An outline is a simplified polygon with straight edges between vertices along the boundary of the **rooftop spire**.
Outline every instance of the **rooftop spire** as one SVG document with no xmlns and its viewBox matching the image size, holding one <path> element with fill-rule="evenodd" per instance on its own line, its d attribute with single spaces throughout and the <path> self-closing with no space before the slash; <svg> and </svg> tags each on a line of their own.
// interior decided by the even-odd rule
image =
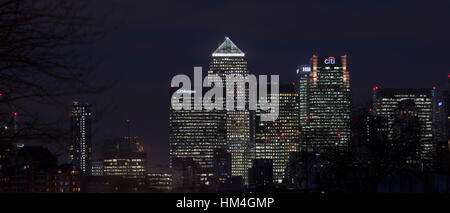
<svg viewBox="0 0 450 213">
<path fill-rule="evenodd" d="M 213 52 L 212 56 L 215 57 L 240 57 L 238 56 L 242 57 L 246 55 L 228 38 L 230 37 L 225 37 L 225 41 Z"/>
</svg>

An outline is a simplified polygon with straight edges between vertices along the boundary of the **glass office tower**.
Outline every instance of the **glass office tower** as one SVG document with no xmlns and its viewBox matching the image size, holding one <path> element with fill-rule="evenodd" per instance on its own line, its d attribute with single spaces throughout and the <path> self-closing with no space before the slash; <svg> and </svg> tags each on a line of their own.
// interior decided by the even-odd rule
<svg viewBox="0 0 450 213">
<path fill-rule="evenodd" d="M 305 117 L 306 123 L 302 128 L 305 134 L 302 137 L 302 142 L 301 146 L 307 149 L 307 151 L 321 152 L 331 148 L 341 148 L 345 149 L 350 140 L 350 80 L 349 73 L 347 69 L 347 56 L 319 56 L 313 55 L 311 59 L 311 72 L 308 80 L 307 97 L 308 115 Z"/>
<path fill-rule="evenodd" d="M 193 159 L 194 163 L 198 165 L 198 171 L 194 171 L 200 176 L 196 178 L 197 183 L 207 184 L 213 173 L 214 161 L 214 149 L 226 149 L 225 118 L 226 114 L 222 111 L 210 110 L 194 110 L 193 106 L 194 100 L 193 93 L 196 91 L 190 90 L 176 90 L 176 88 L 170 88 L 170 96 L 175 92 L 182 93 L 186 97 L 190 98 L 192 105 L 191 110 L 174 110 L 172 106 L 170 107 L 169 114 L 169 163 L 171 168 L 181 167 L 175 163 L 185 160 Z M 176 104 L 182 104 L 182 102 L 177 102 Z"/>
<path fill-rule="evenodd" d="M 299 94 L 295 89 L 295 85 L 280 85 L 279 102 L 279 115 L 277 120 L 273 121 L 260 121 L 261 110 L 257 110 L 256 117 L 255 139 L 256 145 L 256 159 L 271 159 L 273 164 L 273 179 L 275 183 L 282 183 L 285 176 L 289 161 L 289 153 L 299 151 L 300 120 L 299 113 Z"/>
<path fill-rule="evenodd" d="M 308 89 L 309 75 L 311 72 L 311 65 L 301 65 L 299 69 L 297 71 L 299 78 L 298 86 L 299 90 L 299 104 L 300 118 L 301 118 L 300 122 L 301 126 L 306 126 L 307 122 L 308 110 Z"/>
<path fill-rule="evenodd" d="M 251 166 L 252 161 L 254 154 L 254 144 L 252 144 L 251 132 L 252 132 L 251 126 L 252 118 L 250 111 L 248 109 L 242 110 L 236 110 L 232 111 L 226 111 L 226 119 L 224 120 L 226 129 L 226 139 L 228 152 L 231 153 L 232 159 L 232 176 L 242 176 L 246 184 L 247 182 L 248 170 Z M 213 74 L 217 74 L 225 80 L 225 75 L 234 75 L 242 81 L 248 74 L 247 65 L 247 61 L 243 52 L 227 37 L 226 37 L 224 42 L 213 52 L 210 64 L 210 69 L 208 73 Z M 235 94 L 235 97 L 240 96 L 248 100 L 248 90 L 234 90 Z M 224 92 L 224 97 L 226 96 Z"/>
</svg>

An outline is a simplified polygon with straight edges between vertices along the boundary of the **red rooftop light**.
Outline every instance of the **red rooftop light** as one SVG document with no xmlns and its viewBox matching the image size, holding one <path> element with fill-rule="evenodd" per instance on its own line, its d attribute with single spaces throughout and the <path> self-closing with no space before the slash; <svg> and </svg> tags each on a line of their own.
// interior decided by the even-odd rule
<svg viewBox="0 0 450 213">
<path fill-rule="evenodd" d="M 337 136 L 340 137 L 341 135 L 341 133 L 338 133 Z"/>
<path fill-rule="evenodd" d="M 372 112 L 374 110 L 371 108 L 369 108 L 369 112 Z"/>
<path fill-rule="evenodd" d="M 374 90 L 378 90 L 379 88 L 380 87 L 376 86 L 372 89 Z"/>
<path fill-rule="evenodd" d="M 18 115 L 18 112 L 14 112 L 13 115 L 16 116 Z"/>
<path fill-rule="evenodd" d="M 126 120 L 126 123 L 130 123 L 130 120 Z"/>
<path fill-rule="evenodd" d="M 433 86 L 432 89 L 435 90 L 436 90 L 436 86 Z"/>
</svg>

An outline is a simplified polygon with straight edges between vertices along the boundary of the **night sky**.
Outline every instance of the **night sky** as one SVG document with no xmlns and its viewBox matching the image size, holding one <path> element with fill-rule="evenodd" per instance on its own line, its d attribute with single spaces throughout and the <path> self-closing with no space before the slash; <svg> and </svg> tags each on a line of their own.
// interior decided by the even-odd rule
<svg viewBox="0 0 450 213">
<path fill-rule="evenodd" d="M 252 1 L 188 1 L 154 1 L 142 0 L 118 1 L 103 0 L 94 2 L 97 13 L 108 12 L 107 24 L 117 27 L 92 47 L 92 54 L 101 61 L 98 71 L 105 80 L 121 79 L 115 87 L 94 100 L 86 101 L 115 105 L 114 111 L 95 124 L 100 131 L 95 137 L 94 153 L 105 137 L 126 136 L 125 120 L 130 119 L 132 123 L 132 134 L 142 137 L 146 144 L 151 166 L 168 164 L 168 113 L 169 99 L 168 88 L 172 77 L 177 74 L 193 74 L 193 66 L 203 66 L 204 74 L 207 70 L 211 54 L 223 41 L 227 35 L 246 54 L 250 72 L 254 74 L 279 74 L 282 82 L 296 82 L 295 72 L 298 65 L 307 63 L 312 54 L 327 55 L 339 55 L 348 54 L 348 68 L 350 72 L 353 105 L 369 104 L 373 85 L 383 88 L 418 87 L 430 88 L 437 85 L 438 89 L 445 87 L 447 75 L 450 71 L 450 3 L 445 1 L 414 1 L 410 0 L 392 1 L 345 1 L 329 0 L 287 1 L 283 0 L 271 1 L 264 0 Z"/>
</svg>

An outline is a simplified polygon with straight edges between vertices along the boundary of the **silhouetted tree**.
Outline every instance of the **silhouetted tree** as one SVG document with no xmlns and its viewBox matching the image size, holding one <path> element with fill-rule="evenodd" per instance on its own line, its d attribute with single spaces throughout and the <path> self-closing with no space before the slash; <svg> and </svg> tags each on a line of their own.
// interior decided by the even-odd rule
<svg viewBox="0 0 450 213">
<path fill-rule="evenodd" d="M 352 126 L 352 134 L 355 136 L 344 150 L 340 146 L 335 146 L 325 137 L 323 138 L 324 142 L 320 152 L 305 152 L 298 158 L 296 163 L 299 168 L 297 173 L 297 177 L 304 182 L 310 182 L 311 174 L 319 175 L 319 179 L 315 181 L 319 186 L 318 190 L 335 191 L 350 190 L 356 192 L 362 191 L 377 192 L 379 185 L 385 178 L 403 175 L 411 178 L 410 184 L 414 177 L 419 177 L 419 166 L 420 124 L 413 105 L 402 103 L 396 111 L 395 118 L 390 126 L 387 119 L 388 118 L 378 117 L 366 110 L 358 115 L 358 119 L 354 119 Z M 303 140 L 307 143 L 307 136 L 303 136 Z M 306 185 L 301 185 L 304 189 Z"/>
<path fill-rule="evenodd" d="M 105 32 L 98 21 L 97 17 L 92 16 L 89 6 L 90 1 L 56 0 L 44 0 L 40 1 L 28 0 L 5 0 L 0 3 L 0 143 L 36 141 L 66 143 L 68 135 L 67 123 L 68 117 L 68 104 L 62 98 L 76 94 L 92 94 L 100 92 L 113 84 L 94 82 L 95 77 L 95 63 L 83 48 L 102 37 Z M 58 116 L 60 112 L 64 112 L 63 116 Z M 44 111 L 49 113 L 45 114 L 39 113 Z"/>
</svg>

